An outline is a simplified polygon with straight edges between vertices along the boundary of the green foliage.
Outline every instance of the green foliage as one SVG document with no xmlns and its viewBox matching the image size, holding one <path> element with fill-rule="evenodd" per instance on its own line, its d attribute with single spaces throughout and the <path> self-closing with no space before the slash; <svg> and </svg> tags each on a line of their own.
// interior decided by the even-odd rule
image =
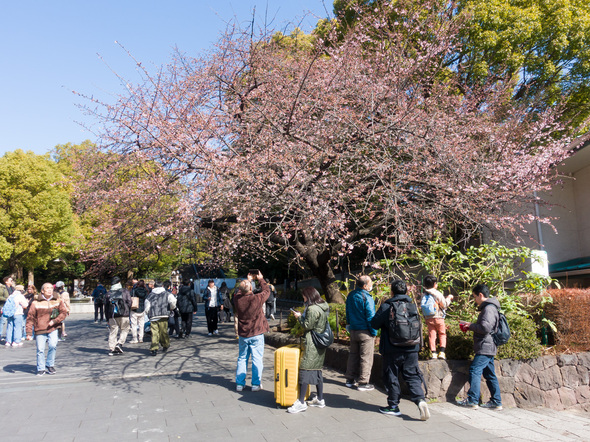
<svg viewBox="0 0 590 442">
<path fill-rule="evenodd" d="M 536 335 L 537 327 L 532 318 L 513 313 L 505 313 L 511 329 L 511 338 L 508 343 L 498 348 L 497 359 L 522 359 L 535 358 L 541 355 L 542 348 Z M 445 321 L 447 326 L 447 341 L 446 354 L 448 359 L 455 360 L 463 360 L 470 359 L 473 355 L 473 333 L 470 332 L 464 333 L 460 331 L 459 320 L 447 317 Z M 421 353 L 421 357 L 425 359 L 429 358 L 429 352 L 426 344 Z M 427 329 L 424 325 L 424 334 L 425 344 L 427 341 Z M 478 317 L 474 315 L 466 320 L 475 321 Z"/>
<path fill-rule="evenodd" d="M 542 347 L 537 336 L 537 326 L 531 316 L 525 316 L 512 312 L 506 312 L 506 316 L 511 329 L 511 337 L 506 345 L 499 347 L 498 356 L 499 359 L 522 359 L 535 358 L 541 355 Z"/>
<path fill-rule="evenodd" d="M 272 41 L 284 49 L 290 49 L 295 54 L 300 53 L 300 51 L 311 52 L 315 45 L 315 37 L 309 34 L 305 34 L 300 28 L 296 28 L 288 35 L 286 35 L 281 32 L 277 32 L 273 34 Z"/>
<path fill-rule="evenodd" d="M 579 122 L 590 110 L 588 103 L 582 104 L 588 97 L 587 80 L 590 74 L 590 43 L 587 38 L 590 33 L 590 11 L 587 0 L 470 0 L 459 2 L 458 13 L 467 18 L 467 27 L 462 37 L 464 43 L 459 59 L 467 82 L 483 81 L 490 78 L 515 79 L 515 98 L 521 99 L 538 94 L 544 95 L 546 104 L 551 105 L 563 95 L 571 97 L 571 104 L 578 107 L 571 112 L 581 112 Z"/>
<path fill-rule="evenodd" d="M 336 318 L 338 317 L 340 335 L 346 333 L 345 326 L 346 328 L 346 321 L 345 304 L 331 303 L 329 305 L 329 313 L 328 320 L 333 331 L 336 335 Z M 291 329 L 290 333 L 295 336 L 303 336 L 303 330 L 299 322 L 291 312 L 287 320 L 287 324 Z M 294 308 L 295 311 L 303 312 L 305 308 L 304 306 Z"/>
<path fill-rule="evenodd" d="M 465 23 L 458 38 L 457 52 L 446 60 L 446 65 L 455 72 L 466 87 L 479 83 L 494 82 L 512 84 L 512 99 L 518 101 L 540 96 L 547 107 L 561 101 L 566 105 L 565 120 L 573 119 L 571 127 L 578 128 L 590 114 L 590 88 L 587 83 L 590 73 L 590 13 L 588 0 L 461 0 L 454 3 L 452 13 L 456 19 Z M 353 25 L 360 11 L 373 11 L 386 3 L 382 0 L 334 0 L 335 20 L 319 22 L 315 32 L 325 36 L 331 29 L 343 34 Z M 412 0 L 407 3 L 399 2 L 405 12 L 414 5 L 420 5 L 421 0 Z M 390 14 L 390 21 L 404 21 L 394 10 Z M 445 8 L 449 2 L 440 2 L 440 7 Z"/>
<path fill-rule="evenodd" d="M 517 292 L 525 289 L 529 293 L 539 293 L 552 283 L 550 278 L 524 271 L 519 268 L 528 260 L 538 259 L 531 249 L 524 247 L 510 248 L 494 241 L 477 247 L 471 246 L 464 251 L 449 238 L 444 241 L 439 237 L 427 242 L 426 247 L 414 249 L 397 260 L 382 260 L 381 265 L 390 271 L 397 266 L 411 284 L 419 284 L 416 275 L 423 270 L 427 273 L 436 275 L 439 281 L 439 290 L 458 294 L 448 311 L 468 315 L 474 312 L 475 306 L 470 300 L 472 287 L 479 282 L 488 284 L 492 294 L 498 297 L 504 309 L 508 311 L 513 311 L 525 316 L 529 315 L 518 297 L 510 294 L 505 287 L 506 281 L 515 280 L 520 271 L 522 277 L 516 284 Z"/>
<path fill-rule="evenodd" d="M 513 331 L 512 339 L 498 351 L 501 358 L 521 358 L 534 357 L 540 353 L 541 348 L 536 332 L 543 326 L 554 326 L 551 322 L 540 314 L 550 299 L 541 294 L 553 280 L 530 272 L 520 272 L 522 277 L 511 291 L 506 290 L 505 281 L 514 280 L 520 271 L 518 267 L 527 261 L 537 259 L 533 252 L 526 247 L 510 248 L 494 242 L 462 250 L 449 239 L 445 241 L 437 238 L 428 242 L 424 249 L 416 249 L 405 255 L 395 262 L 388 260 L 382 261 L 382 265 L 391 271 L 396 265 L 410 283 L 419 284 L 416 276 L 422 271 L 436 275 L 439 280 L 439 290 L 457 294 L 447 311 L 446 323 L 449 327 L 447 350 L 448 357 L 452 359 L 467 359 L 471 353 L 472 337 L 461 332 L 458 326 L 458 320 L 474 322 L 478 314 L 477 307 L 471 297 L 472 286 L 480 282 L 486 283 L 499 301 Z M 531 296 L 538 300 L 527 305 L 519 294 L 523 289 Z"/>
<path fill-rule="evenodd" d="M 57 165 L 46 156 L 42 156 L 20 150 L 4 154 L 0 159 L 0 221 L 0 261 L 8 264 L 11 270 L 20 267 L 32 268 L 46 266 L 48 262 L 67 252 L 73 251 L 77 242 L 77 219 L 71 209 L 71 194 L 69 186 Z"/>
</svg>

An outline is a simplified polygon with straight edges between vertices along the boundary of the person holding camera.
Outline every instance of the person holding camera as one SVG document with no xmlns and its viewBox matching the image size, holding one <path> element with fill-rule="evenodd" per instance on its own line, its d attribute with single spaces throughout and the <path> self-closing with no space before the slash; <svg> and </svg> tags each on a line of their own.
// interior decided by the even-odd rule
<svg viewBox="0 0 590 442">
<path fill-rule="evenodd" d="M 299 397 L 292 406 L 287 409 L 288 413 L 297 413 L 307 410 L 308 406 L 323 408 L 325 407 L 325 401 L 323 397 L 323 381 L 322 368 L 325 360 L 326 348 L 320 348 L 315 345 L 312 335 L 312 331 L 322 333 L 326 327 L 326 323 L 328 319 L 329 306 L 321 297 L 318 291 L 312 287 L 307 287 L 302 290 L 302 296 L 304 300 L 305 309 L 303 313 L 293 310 L 293 314 L 301 325 L 304 331 L 303 345 L 303 354 L 301 358 L 299 369 Z M 305 397 L 309 385 L 315 385 L 318 393 L 306 402 Z"/>
<path fill-rule="evenodd" d="M 252 391 L 260 391 L 262 387 L 261 382 L 263 367 L 264 345 L 264 333 L 269 332 L 269 326 L 263 311 L 263 306 L 270 294 L 270 289 L 259 270 L 250 270 L 249 275 L 258 282 L 261 290 L 257 293 L 253 292 L 252 285 L 248 279 L 241 281 L 237 292 L 234 297 L 234 305 L 235 315 L 238 321 L 239 352 L 237 361 L 236 378 L 236 391 L 241 392 L 245 387 L 248 360 L 252 357 Z"/>
</svg>

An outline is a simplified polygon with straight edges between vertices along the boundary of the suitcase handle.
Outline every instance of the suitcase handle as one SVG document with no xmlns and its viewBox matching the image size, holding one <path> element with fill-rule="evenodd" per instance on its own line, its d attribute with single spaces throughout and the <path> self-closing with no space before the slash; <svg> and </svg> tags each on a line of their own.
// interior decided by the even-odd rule
<svg viewBox="0 0 590 442">
<path fill-rule="evenodd" d="M 288 369 L 285 369 L 285 388 L 288 388 Z"/>
</svg>

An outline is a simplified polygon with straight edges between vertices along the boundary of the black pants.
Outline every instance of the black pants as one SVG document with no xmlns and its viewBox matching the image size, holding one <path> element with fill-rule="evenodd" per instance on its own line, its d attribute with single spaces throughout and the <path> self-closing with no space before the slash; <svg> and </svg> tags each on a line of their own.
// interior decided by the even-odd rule
<svg viewBox="0 0 590 442">
<path fill-rule="evenodd" d="M 182 337 L 182 332 L 180 326 L 180 314 L 177 308 L 170 316 L 168 321 L 169 327 L 169 333 L 170 337 L 175 331 L 177 339 Z"/>
<path fill-rule="evenodd" d="M 192 330 L 193 314 L 192 312 L 188 313 L 180 313 L 181 318 L 182 322 L 182 328 L 184 332 L 184 336 L 187 337 L 189 336 Z"/>
<path fill-rule="evenodd" d="M 266 318 L 269 319 L 272 313 L 273 315 L 274 313 L 274 301 L 270 301 L 265 303 Z"/>
<path fill-rule="evenodd" d="M 407 385 L 410 392 L 410 399 L 417 404 L 420 400 L 424 399 L 424 392 L 422 388 L 422 381 L 423 377 L 418 364 L 418 352 L 396 352 L 383 355 L 383 382 L 387 392 L 388 405 L 394 407 L 399 404 L 401 395 L 401 389 L 399 380 L 399 376 L 402 375 Z"/>
<path fill-rule="evenodd" d="M 205 310 L 206 315 L 208 330 L 209 333 L 213 333 L 218 327 L 218 314 L 219 308 L 217 307 L 206 307 L 206 312 Z"/>
<path fill-rule="evenodd" d="M 100 310 L 100 321 L 102 322 L 104 318 L 104 304 L 102 303 L 94 303 L 94 320 L 97 321 L 98 321 L 99 313 Z"/>
</svg>

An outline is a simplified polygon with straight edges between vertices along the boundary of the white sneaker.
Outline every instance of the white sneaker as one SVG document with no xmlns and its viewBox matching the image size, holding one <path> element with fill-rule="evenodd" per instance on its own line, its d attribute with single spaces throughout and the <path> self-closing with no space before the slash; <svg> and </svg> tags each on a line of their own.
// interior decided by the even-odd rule
<svg viewBox="0 0 590 442">
<path fill-rule="evenodd" d="M 255 392 L 259 391 L 263 389 L 262 385 L 252 385 L 252 391 Z"/>
<path fill-rule="evenodd" d="M 137 344 L 140 342 L 136 340 L 133 340 L 128 343 L 133 344 Z"/>
<path fill-rule="evenodd" d="M 270 317 L 272 320 L 275 320 L 275 318 L 274 314 L 271 314 Z"/>
<path fill-rule="evenodd" d="M 319 400 L 316 395 L 312 398 L 313 399 L 306 402 L 307 405 L 313 407 L 324 408 L 325 406 L 325 399 Z"/>
<path fill-rule="evenodd" d="M 446 356 L 445 352 L 440 352 L 438 355 L 438 357 L 439 359 L 446 360 Z"/>
<path fill-rule="evenodd" d="M 218 330 L 215 330 L 213 333 L 213 334 L 218 335 L 218 333 L 219 335 Z"/>
<path fill-rule="evenodd" d="M 421 400 L 418 405 L 418 406 L 420 413 L 420 419 L 424 421 L 428 420 L 430 418 L 430 414 L 427 403 L 423 400 Z"/>
<path fill-rule="evenodd" d="M 439 357 L 436 352 L 432 352 L 431 359 L 437 359 Z"/>
<path fill-rule="evenodd" d="M 238 392 L 242 392 L 244 388 L 244 386 L 242 385 L 236 385 L 236 391 Z"/>
<path fill-rule="evenodd" d="M 296 413 L 304 411 L 306 411 L 308 407 L 307 404 L 303 403 L 302 403 L 297 399 L 293 406 L 290 407 L 286 410 L 290 413 Z"/>
<path fill-rule="evenodd" d="M 212 333 L 208 333 L 208 336 L 212 336 Z"/>
</svg>

